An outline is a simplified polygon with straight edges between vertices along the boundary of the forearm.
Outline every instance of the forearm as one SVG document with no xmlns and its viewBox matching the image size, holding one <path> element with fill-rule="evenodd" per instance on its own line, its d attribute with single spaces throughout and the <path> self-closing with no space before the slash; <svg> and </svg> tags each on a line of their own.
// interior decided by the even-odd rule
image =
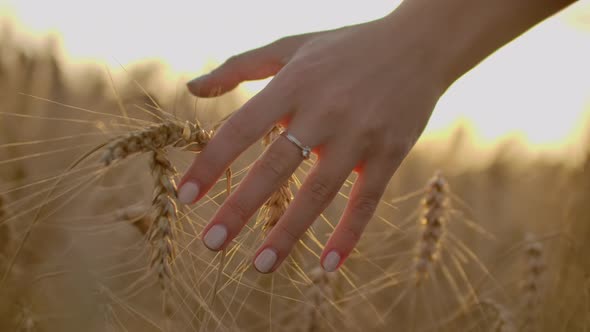
<svg viewBox="0 0 590 332">
<path fill-rule="evenodd" d="M 415 33 L 420 34 L 427 52 L 433 55 L 432 59 L 440 69 L 444 86 L 449 85 L 492 53 L 538 23 L 574 2 L 576 0 L 406 0 L 400 7 L 385 19 L 406 21 L 406 25 L 411 26 Z"/>
</svg>

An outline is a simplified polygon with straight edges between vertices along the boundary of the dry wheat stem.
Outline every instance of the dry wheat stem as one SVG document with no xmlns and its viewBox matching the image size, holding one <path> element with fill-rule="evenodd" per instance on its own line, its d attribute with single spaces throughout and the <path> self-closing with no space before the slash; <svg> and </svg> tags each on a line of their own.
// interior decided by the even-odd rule
<svg viewBox="0 0 590 332">
<path fill-rule="evenodd" d="M 422 215 L 420 219 L 421 227 L 421 236 L 416 248 L 415 267 L 415 276 L 417 285 L 421 283 L 427 276 L 440 254 L 440 243 L 445 231 L 445 226 L 450 205 L 448 191 L 449 193 L 448 184 L 439 171 L 432 177 L 427 186 L 425 195 L 422 201 Z"/>
<path fill-rule="evenodd" d="M 10 215 L 6 207 L 5 198 L 0 194 L 0 271 L 9 268 L 9 264 L 8 264 L 15 242 L 14 243 L 15 236 L 13 228 L 11 223 L 3 221 L 8 219 Z"/>
<path fill-rule="evenodd" d="M 11 233 L 12 229 L 9 227 L 9 223 L 3 221 L 7 219 L 8 213 L 6 210 L 6 206 L 5 199 L 0 194 L 0 253 L 4 252 L 7 245 L 11 238 Z"/>
<path fill-rule="evenodd" d="M 109 143 L 101 159 L 102 163 L 108 166 L 114 161 L 123 159 L 132 154 L 160 150 L 170 146 L 177 147 L 192 151 L 200 151 L 204 147 L 211 137 L 211 133 L 205 130 L 197 123 L 195 124 L 187 122 L 184 125 L 178 122 L 168 121 L 163 123 L 151 126 L 141 130 L 131 132 L 126 135 L 118 137 Z"/>
<path fill-rule="evenodd" d="M 217 272 L 213 286 L 209 303 L 209 306 L 211 310 L 211 314 L 212 316 L 217 296 L 223 277 L 223 272 L 226 262 L 227 249 L 223 249 L 219 255 L 219 264 L 217 268 Z M 231 195 L 232 181 L 232 171 L 231 167 L 226 169 L 226 198 Z M 205 331 L 208 325 L 210 320 L 210 316 L 208 316 L 203 320 L 200 331 Z"/>
</svg>

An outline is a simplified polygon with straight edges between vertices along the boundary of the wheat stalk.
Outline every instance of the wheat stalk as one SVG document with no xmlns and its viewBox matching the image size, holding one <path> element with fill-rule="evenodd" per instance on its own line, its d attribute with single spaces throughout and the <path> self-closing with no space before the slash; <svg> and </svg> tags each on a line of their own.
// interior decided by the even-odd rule
<svg viewBox="0 0 590 332">
<path fill-rule="evenodd" d="M 429 181 L 427 185 L 425 195 L 421 203 L 423 211 L 420 220 L 421 227 L 422 227 L 420 239 L 417 245 L 415 261 L 415 269 L 416 285 L 420 284 L 427 276 L 433 265 L 440 255 L 440 243 L 445 231 L 445 226 L 450 203 L 448 193 L 449 191 L 447 182 L 439 171 Z"/>
<path fill-rule="evenodd" d="M 25 287 L 13 285 L 10 295 L 4 294 L 4 298 L 9 304 L 11 300 L 19 299 L 17 303 L 17 313 L 14 317 L 15 330 L 21 332 L 31 332 L 37 330 L 37 321 L 30 307 L 22 304 L 22 299 L 28 297 L 29 290 L 27 285 L 28 277 L 28 273 L 22 263 L 12 265 L 8 264 L 10 260 L 10 256 L 17 246 L 15 240 L 16 236 L 12 224 L 6 222 L 13 214 L 7 209 L 4 196 L 0 195 L 0 271 L 7 269 L 11 271 L 4 271 L 19 283 L 23 283 Z"/>
<path fill-rule="evenodd" d="M 0 194 L 0 254 L 3 254 L 7 247 L 12 236 L 12 230 L 8 223 L 6 222 L 8 213 L 5 206 L 5 199 Z"/>
<path fill-rule="evenodd" d="M 526 243 L 524 253 L 525 253 L 526 267 L 523 278 L 523 282 L 521 287 L 522 291 L 523 330 L 528 331 L 535 331 L 538 320 L 538 314 L 540 309 L 542 281 L 546 267 L 542 245 L 533 234 L 527 234 L 525 239 Z"/>
<path fill-rule="evenodd" d="M 118 137 L 113 140 L 108 144 L 100 161 L 107 166 L 117 160 L 121 160 L 132 154 L 160 150 L 170 146 L 177 147 L 193 151 L 200 151 L 204 147 L 211 137 L 211 133 L 205 130 L 197 123 L 193 123 L 185 122 L 184 125 L 174 121 L 168 121 L 163 123 L 151 126 L 141 130 L 131 132 L 126 135 Z"/>
<path fill-rule="evenodd" d="M 0 194 L 0 272 L 9 267 L 7 263 L 8 263 L 11 252 L 15 244 L 14 240 L 15 238 L 13 229 L 12 224 L 7 222 L 10 215 L 6 207 L 5 199 Z"/>
</svg>

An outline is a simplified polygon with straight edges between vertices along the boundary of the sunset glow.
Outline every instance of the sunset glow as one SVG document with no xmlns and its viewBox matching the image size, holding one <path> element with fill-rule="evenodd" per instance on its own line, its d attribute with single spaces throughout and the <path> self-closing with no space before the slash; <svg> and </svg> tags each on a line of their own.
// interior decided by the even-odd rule
<svg viewBox="0 0 590 332">
<path fill-rule="evenodd" d="M 394 9 L 396 2 L 382 0 L 366 2 L 317 1 L 280 2 L 263 0 L 227 2 L 179 1 L 166 4 L 134 1 L 73 2 L 66 0 L 43 2 L 28 0 L 5 0 L 0 6 L 0 15 L 9 19 L 27 33 L 42 36 L 49 34 L 58 36 L 69 59 L 73 61 L 95 61 L 116 67 L 118 63 L 126 64 L 147 59 L 155 59 L 167 65 L 173 73 L 188 78 L 234 54 L 268 43 L 282 36 L 338 27 L 377 18 Z M 508 135 L 516 135 L 537 148 L 552 150 L 574 149 L 590 104 L 590 38 L 589 1 L 581 1 L 572 8 L 542 24 L 495 54 L 456 83 L 441 100 L 431 120 L 427 132 L 434 138 L 461 118 L 471 123 L 481 144 L 488 144 Z M 250 95 L 262 88 L 267 81 L 244 84 L 245 89 Z"/>
</svg>

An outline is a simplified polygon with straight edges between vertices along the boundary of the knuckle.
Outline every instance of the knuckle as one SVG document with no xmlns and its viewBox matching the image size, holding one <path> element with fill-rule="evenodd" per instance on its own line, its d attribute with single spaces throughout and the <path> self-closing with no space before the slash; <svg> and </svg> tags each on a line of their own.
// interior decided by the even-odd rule
<svg viewBox="0 0 590 332">
<path fill-rule="evenodd" d="M 388 159 L 401 159 L 405 157 L 411 148 L 412 144 L 405 141 L 394 141 L 388 145 L 387 151 L 387 155 Z"/>
<path fill-rule="evenodd" d="M 359 134 L 357 141 L 360 147 L 364 152 L 371 151 L 379 151 L 383 149 L 383 144 L 380 138 L 380 133 L 377 129 L 369 127 L 370 128 L 364 128 Z"/>
<path fill-rule="evenodd" d="M 376 157 L 386 163 L 390 163 L 394 161 L 402 160 L 408 153 L 413 145 L 405 139 L 398 137 L 394 135 L 385 135 L 381 140 L 382 145 L 378 152 Z"/>
<path fill-rule="evenodd" d="M 318 179 L 311 184 L 308 190 L 309 198 L 313 201 L 319 203 L 327 203 L 335 194 L 337 189 L 328 181 L 322 179 Z"/>
<path fill-rule="evenodd" d="M 358 136 L 357 140 L 362 149 L 365 151 L 369 150 L 374 151 L 380 151 L 384 149 L 385 145 L 384 143 L 387 136 L 387 132 L 392 130 L 386 126 L 388 122 L 384 121 L 377 121 L 374 119 L 379 117 L 371 117 L 357 124 L 359 128 L 356 134 Z"/>
<path fill-rule="evenodd" d="M 358 228 L 351 225 L 342 225 L 341 231 L 346 237 L 347 242 L 355 243 L 359 241 L 361 237 L 362 233 L 362 228 Z"/>
<path fill-rule="evenodd" d="M 241 202 L 235 199 L 228 199 L 225 204 L 231 215 L 235 216 L 240 222 L 241 224 L 242 225 L 247 223 L 249 219 L 251 213 L 250 212 Z"/>
<path fill-rule="evenodd" d="M 220 172 L 217 170 L 223 169 L 223 167 L 218 159 L 208 149 L 204 149 L 203 152 L 199 153 L 194 160 L 192 164 L 187 172 L 187 176 L 193 178 L 199 182 L 201 186 L 201 190 L 204 190 L 204 187 L 208 187 L 214 183 L 220 175 Z"/>
<path fill-rule="evenodd" d="M 260 159 L 256 163 L 256 168 L 262 172 L 277 179 L 284 177 L 288 170 L 288 166 L 285 159 L 280 152 L 269 149 L 265 155 Z"/>
<path fill-rule="evenodd" d="M 374 140 L 384 137 L 386 132 L 391 129 L 387 127 L 387 122 L 381 121 L 376 121 L 372 119 L 371 121 L 367 121 L 364 125 L 364 128 L 362 133 L 363 135 L 364 136 Z"/>
<path fill-rule="evenodd" d="M 313 64 L 308 61 L 304 58 L 303 59 L 300 55 L 296 55 L 291 61 L 288 66 L 288 72 L 286 73 L 288 78 L 292 83 L 296 83 L 307 87 L 308 85 L 302 83 L 310 80 L 314 75 L 317 71 Z"/>
<path fill-rule="evenodd" d="M 237 65 L 240 61 L 241 60 L 241 56 L 239 55 L 233 55 L 226 60 L 224 64 L 226 66 L 233 66 Z"/>
<path fill-rule="evenodd" d="M 275 230 L 279 233 L 279 237 L 288 239 L 290 243 L 294 243 L 298 241 L 299 237 L 297 233 L 292 230 L 286 225 L 280 222 L 275 225 Z"/>
<path fill-rule="evenodd" d="M 333 120 L 338 119 L 342 116 L 343 110 L 344 108 L 334 103 L 330 103 L 330 104 L 320 106 L 320 111 L 316 113 L 319 115 L 320 121 L 325 121 L 323 122 L 328 123 L 331 121 L 335 121 Z"/>
<path fill-rule="evenodd" d="M 283 47 L 288 45 L 292 42 L 293 38 L 293 36 L 285 36 L 287 37 L 282 37 L 278 39 L 277 39 L 269 45 L 271 45 L 277 47 Z"/>
<path fill-rule="evenodd" d="M 353 214 L 357 216 L 362 218 L 363 220 L 358 222 L 363 222 L 367 219 L 371 218 L 376 210 L 379 202 L 379 200 L 376 195 L 370 194 L 372 195 L 360 195 L 351 202 L 352 206 L 351 207 Z"/>
<path fill-rule="evenodd" d="M 351 104 L 349 100 L 349 96 L 345 93 L 338 91 L 332 91 L 330 92 L 326 92 L 325 96 L 319 104 L 319 109 L 323 110 L 324 115 L 329 116 L 337 115 L 342 113 L 343 111 L 351 108 Z"/>
<path fill-rule="evenodd" d="M 318 97 L 318 101 L 315 105 L 310 105 L 309 108 L 317 119 L 318 123 L 324 122 L 333 124 L 336 126 L 351 126 L 352 131 L 357 130 L 355 129 L 359 124 L 358 115 L 353 110 L 354 108 L 352 103 L 348 101 L 349 97 L 345 94 L 340 92 L 327 92 L 325 96 L 321 97 Z"/>
<path fill-rule="evenodd" d="M 281 93 L 285 98 L 287 100 L 293 100 L 302 93 L 301 91 L 306 87 L 300 83 L 303 81 L 297 77 L 295 72 L 294 74 L 292 70 L 288 70 L 279 72 L 275 79 L 272 82 L 272 86 L 281 91 Z"/>
</svg>

